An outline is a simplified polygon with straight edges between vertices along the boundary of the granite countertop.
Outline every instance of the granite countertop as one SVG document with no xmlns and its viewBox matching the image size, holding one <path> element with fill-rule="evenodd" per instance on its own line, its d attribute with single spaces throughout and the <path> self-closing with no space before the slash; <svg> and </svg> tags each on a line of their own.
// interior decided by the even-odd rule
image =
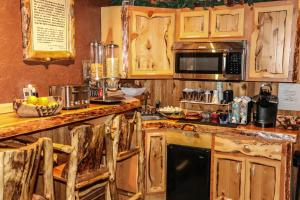
<svg viewBox="0 0 300 200">
<path fill-rule="evenodd" d="M 105 116 L 124 112 L 140 107 L 140 100 L 133 98 L 127 98 L 122 104 L 110 105 L 104 105 L 92 104 L 87 108 L 72 110 L 62 110 L 60 114 L 54 116 L 34 118 L 23 118 L 19 117 L 16 113 L 12 112 L 10 113 L 0 114 L 0 139 L 2 139 L 33 132 L 41 131 L 81 121 L 89 120 Z"/>
<path fill-rule="evenodd" d="M 143 122 L 143 127 L 147 129 L 166 128 L 171 128 L 180 129 L 186 131 L 192 131 L 200 133 L 223 134 L 250 136 L 260 139 L 274 140 L 282 142 L 288 142 L 297 143 L 300 131 L 296 131 L 279 128 L 263 128 L 257 127 L 253 125 L 240 125 L 235 128 L 229 127 L 218 126 L 206 125 L 192 123 L 183 123 L 176 120 L 171 120 L 151 120 Z"/>
</svg>

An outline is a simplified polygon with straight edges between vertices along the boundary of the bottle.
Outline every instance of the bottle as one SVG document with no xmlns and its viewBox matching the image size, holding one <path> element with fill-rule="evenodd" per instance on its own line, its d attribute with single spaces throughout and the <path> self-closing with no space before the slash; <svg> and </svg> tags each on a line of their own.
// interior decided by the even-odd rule
<svg viewBox="0 0 300 200">
<path fill-rule="evenodd" d="M 217 82 L 217 86 L 218 96 L 218 100 L 219 102 L 217 103 L 221 103 L 223 100 L 223 83 L 221 82 Z"/>
</svg>

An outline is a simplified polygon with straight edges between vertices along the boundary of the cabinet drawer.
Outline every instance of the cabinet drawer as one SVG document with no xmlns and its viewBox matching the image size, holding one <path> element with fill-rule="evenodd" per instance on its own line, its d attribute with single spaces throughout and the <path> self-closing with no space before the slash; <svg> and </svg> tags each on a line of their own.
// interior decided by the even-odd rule
<svg viewBox="0 0 300 200">
<path fill-rule="evenodd" d="M 215 150 L 220 152 L 235 153 L 237 152 L 240 153 L 251 156 L 259 156 L 273 159 L 277 160 L 281 160 L 281 156 L 282 148 L 281 144 L 277 143 L 265 142 L 258 141 L 253 139 L 243 139 L 231 137 L 224 136 L 215 136 Z"/>
</svg>

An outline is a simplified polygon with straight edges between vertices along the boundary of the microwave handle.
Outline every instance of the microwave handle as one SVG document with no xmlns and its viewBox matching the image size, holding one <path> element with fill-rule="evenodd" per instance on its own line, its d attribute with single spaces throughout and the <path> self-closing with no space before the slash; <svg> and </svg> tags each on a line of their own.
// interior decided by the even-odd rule
<svg viewBox="0 0 300 200">
<path fill-rule="evenodd" d="M 222 74 L 225 75 L 226 73 L 226 65 L 227 53 L 223 53 L 223 57 L 222 70 Z"/>
</svg>

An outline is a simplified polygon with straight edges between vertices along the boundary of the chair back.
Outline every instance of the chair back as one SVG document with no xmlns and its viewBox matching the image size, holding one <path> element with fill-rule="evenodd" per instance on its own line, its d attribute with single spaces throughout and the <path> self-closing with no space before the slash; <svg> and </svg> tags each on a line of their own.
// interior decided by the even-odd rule
<svg viewBox="0 0 300 200">
<path fill-rule="evenodd" d="M 40 164 L 41 156 L 42 154 L 44 158 L 44 197 L 48 199 L 54 199 L 53 185 L 52 168 L 52 154 L 53 152 L 51 139 L 47 138 L 41 138 L 36 142 L 31 144 L 17 149 L 0 149 L 0 199 L 7 200 L 14 200 L 18 199 L 27 200 L 31 200 L 32 198 L 37 178 L 38 169 Z"/>
<path fill-rule="evenodd" d="M 74 149 L 70 156 L 69 162 L 67 164 L 64 169 L 63 175 L 65 176 L 70 173 L 69 166 L 71 166 L 71 163 L 77 163 L 76 167 L 73 164 L 74 170 L 70 170 L 77 174 L 77 182 L 81 180 L 81 179 L 85 179 L 92 178 L 103 173 L 100 169 L 101 169 L 102 155 L 104 140 L 104 131 L 105 125 L 95 125 L 97 126 L 83 124 L 85 125 L 76 126 L 70 131 L 71 137 L 71 145 Z"/>
</svg>

